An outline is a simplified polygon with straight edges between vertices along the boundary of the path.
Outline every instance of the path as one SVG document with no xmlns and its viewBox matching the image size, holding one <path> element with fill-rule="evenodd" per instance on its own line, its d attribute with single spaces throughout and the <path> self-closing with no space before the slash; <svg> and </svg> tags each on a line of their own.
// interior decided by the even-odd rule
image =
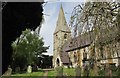
<svg viewBox="0 0 120 78">
<path fill-rule="evenodd" d="M 47 78 L 48 74 L 48 71 L 45 71 L 44 73 L 44 77 Z"/>
<path fill-rule="evenodd" d="M 48 71 L 52 70 L 54 69 L 43 69 L 44 73 L 43 77 L 44 75 L 44 78 L 49 78 L 47 77 L 48 75 Z"/>
</svg>

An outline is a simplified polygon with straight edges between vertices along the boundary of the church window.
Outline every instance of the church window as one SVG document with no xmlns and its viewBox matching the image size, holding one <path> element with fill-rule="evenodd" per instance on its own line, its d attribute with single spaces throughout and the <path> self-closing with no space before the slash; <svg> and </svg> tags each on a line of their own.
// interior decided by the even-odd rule
<svg viewBox="0 0 120 78">
<path fill-rule="evenodd" d="M 103 47 L 100 47 L 100 54 L 102 58 L 104 58 L 103 49 Z"/>
<path fill-rule="evenodd" d="M 57 57 L 57 62 L 56 60 L 57 66 L 59 66 L 60 62 L 58 58 Z"/>
<path fill-rule="evenodd" d="M 77 56 L 75 51 L 74 54 L 74 62 L 77 62 Z"/>
<path fill-rule="evenodd" d="M 85 52 L 83 52 L 83 59 L 86 60 L 87 60 L 87 53 Z"/>
<path fill-rule="evenodd" d="M 67 34 L 65 32 L 64 37 L 65 40 L 67 38 Z"/>
<path fill-rule="evenodd" d="M 85 48 L 84 51 L 85 53 Z"/>
</svg>

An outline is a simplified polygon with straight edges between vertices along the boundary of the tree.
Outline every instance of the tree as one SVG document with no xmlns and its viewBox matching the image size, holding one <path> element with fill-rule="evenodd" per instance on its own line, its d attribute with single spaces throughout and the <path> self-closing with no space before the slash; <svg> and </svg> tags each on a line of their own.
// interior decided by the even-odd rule
<svg viewBox="0 0 120 78">
<path fill-rule="evenodd" d="M 34 64 L 38 63 L 38 55 L 40 55 L 44 52 L 48 52 L 46 50 L 50 47 L 44 47 L 44 45 L 43 38 L 41 38 L 38 36 L 39 35 L 29 29 L 25 29 L 27 30 L 23 31 L 21 36 L 19 37 L 13 42 L 11 46 L 12 46 L 13 50 L 13 56 L 12 54 L 13 58 L 13 65 L 14 67 L 18 66 L 22 69 L 29 64 Z"/>
<path fill-rule="evenodd" d="M 14 40 L 21 35 L 23 30 L 27 29 L 25 28 L 29 28 L 33 30 L 34 30 L 39 26 L 41 26 L 41 22 L 43 17 L 43 5 L 42 7 L 43 2 L 42 1 L 38 2 L 5 2 L 5 5 L 3 1 L 2 3 L 2 8 L 0 12 L 2 13 L 2 38 L 1 36 L 2 40 L 2 74 L 4 74 L 8 67 L 12 62 L 12 49 L 11 45 L 12 41 L 16 41 Z M 11 33 L 8 33 L 9 32 Z"/>
<path fill-rule="evenodd" d="M 74 37 L 78 36 L 79 35 L 85 35 L 83 34 L 88 33 L 89 36 L 90 34 L 90 40 L 92 41 L 91 50 L 91 54 L 89 58 L 92 60 L 89 60 L 93 63 L 91 63 L 94 67 L 94 74 L 97 75 L 97 60 L 112 58 L 114 58 L 115 51 L 117 53 L 117 57 L 119 57 L 118 50 L 119 49 L 115 48 L 116 44 L 119 43 L 120 39 L 120 33 L 119 35 L 120 30 L 119 23 L 120 23 L 119 19 L 120 13 L 120 3 L 118 2 L 114 2 L 110 1 L 112 2 L 86 2 L 85 4 L 76 6 L 73 10 L 70 22 L 70 24 L 73 30 Z M 95 56 L 99 54 L 99 57 Z M 107 52 L 104 50 L 107 49 Z M 106 52 L 107 54 L 104 53 Z M 107 64 L 106 67 L 108 66 Z M 106 68 L 107 69 L 110 67 Z"/>
</svg>

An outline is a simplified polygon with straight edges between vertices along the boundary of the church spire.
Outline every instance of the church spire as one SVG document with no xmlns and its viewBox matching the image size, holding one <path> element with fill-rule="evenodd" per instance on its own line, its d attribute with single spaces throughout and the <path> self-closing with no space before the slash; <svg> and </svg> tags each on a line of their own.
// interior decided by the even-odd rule
<svg viewBox="0 0 120 78">
<path fill-rule="evenodd" d="M 63 9 L 62 4 L 61 5 L 58 18 L 57 23 L 57 25 L 54 33 L 55 33 L 61 30 L 62 31 L 66 31 L 70 32 L 70 30 L 68 26 L 67 25 L 67 24 L 64 13 Z"/>
</svg>

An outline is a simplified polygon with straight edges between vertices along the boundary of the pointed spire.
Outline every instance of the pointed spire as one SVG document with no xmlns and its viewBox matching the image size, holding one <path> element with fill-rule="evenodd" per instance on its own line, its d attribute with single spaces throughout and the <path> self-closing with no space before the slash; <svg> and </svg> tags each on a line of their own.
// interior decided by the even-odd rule
<svg viewBox="0 0 120 78">
<path fill-rule="evenodd" d="M 55 33 L 61 30 L 63 31 L 67 31 L 70 32 L 70 30 L 68 26 L 67 25 L 67 24 L 64 13 L 63 9 L 62 4 L 61 5 L 58 18 L 57 22 L 56 26 L 57 25 L 54 33 Z"/>
<path fill-rule="evenodd" d="M 59 16 L 63 16 L 64 20 L 65 18 L 63 8 L 61 3 L 61 5 L 59 15 L 58 19 L 61 17 Z"/>
</svg>

